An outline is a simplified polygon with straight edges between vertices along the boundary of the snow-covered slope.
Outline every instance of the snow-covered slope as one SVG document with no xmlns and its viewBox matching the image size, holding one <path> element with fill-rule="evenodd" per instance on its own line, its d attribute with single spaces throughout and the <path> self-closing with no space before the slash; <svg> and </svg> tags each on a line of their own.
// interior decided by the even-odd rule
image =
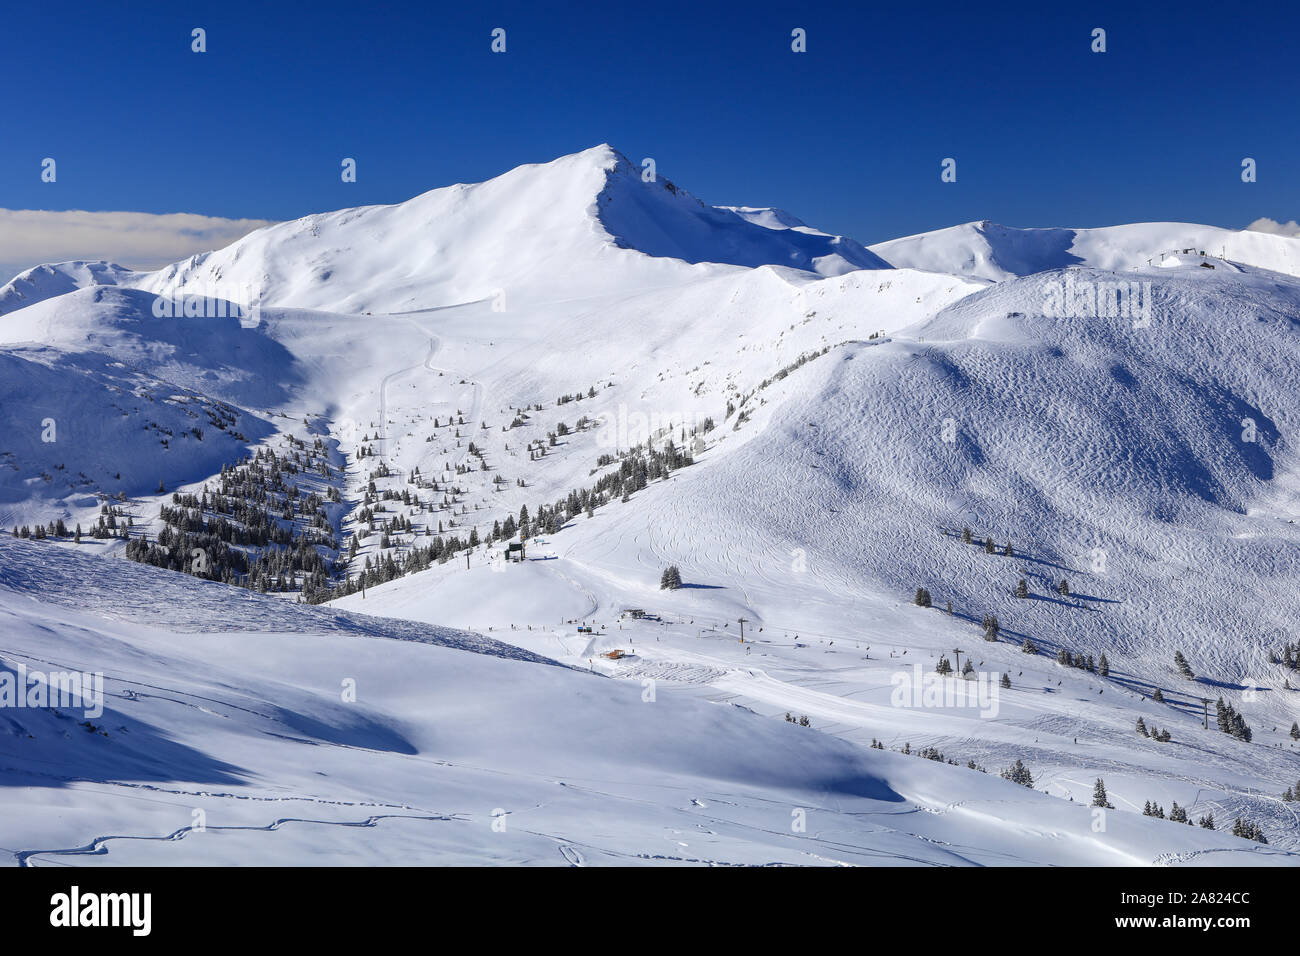
<svg viewBox="0 0 1300 956">
<path fill-rule="evenodd" d="M 1091 229 L 1015 228 L 984 221 L 964 224 L 870 246 L 870 250 L 892 265 L 1000 281 L 1077 264 L 1113 271 L 1126 271 L 1158 264 L 1170 254 L 1209 255 L 1293 276 L 1300 276 L 1300 239 L 1265 233 L 1182 223 L 1143 223 Z"/>
<path fill-rule="evenodd" d="M 0 315 L 19 310 L 33 304 L 89 286 L 106 286 L 129 285 L 131 281 L 139 279 L 141 274 L 112 263 L 100 262 L 72 261 L 60 263 L 40 265 L 29 269 L 0 286 Z"/>
<path fill-rule="evenodd" d="M 1299 610 L 1295 423 L 1300 282 L 1278 237 L 1227 235 L 1216 249 L 1196 227 L 1000 231 L 984 224 L 902 241 L 882 258 L 774 209 L 706 206 L 603 146 L 476 185 L 439 189 L 398 205 L 347 210 L 265 228 L 224 249 L 143 276 L 95 267 L 55 268 L 0 320 L 0 528 L 57 520 L 88 526 L 106 514 L 159 547 L 149 560 L 192 569 L 170 550 L 177 527 L 222 520 L 225 549 L 255 504 L 300 563 L 259 583 L 287 593 L 263 597 L 122 562 L 126 541 L 113 535 L 0 549 L 0 611 L 15 618 L 0 659 L 102 660 L 104 670 L 222 706 L 183 712 L 184 773 L 147 781 L 182 801 L 219 791 L 241 826 L 266 827 L 262 804 L 274 792 L 311 806 L 420 808 L 421 825 L 471 821 L 416 838 L 420 859 L 1023 862 L 1213 862 L 1230 857 L 1291 864 L 1297 813 L 1280 795 L 1300 777 L 1289 668 L 1276 662 Z M 0 842 L 19 847 L 83 846 L 106 833 L 175 832 L 110 797 L 124 782 L 107 773 L 67 801 L 78 813 Z M 943 703 L 898 704 L 894 691 L 957 649 L 983 679 L 1010 678 L 991 713 Z M 359 622 L 292 605 L 310 560 L 324 555 L 369 585 L 332 606 L 390 618 Z M 1140 815 L 1149 801 L 1262 825 L 1274 848 Z M 275 829 L 292 859 L 336 860 L 361 852 L 350 828 L 313 826 L 310 838 Z M 1251 743 L 1201 726 L 1201 699 L 1225 697 L 1254 729 Z M 523 845 L 493 844 L 493 808 L 538 807 Z M 395 690 L 358 713 L 323 703 L 345 677 Z M 213 862 L 268 850 L 260 830 L 236 830 L 195 858 Z M 792 809 L 831 814 L 811 845 L 788 842 Z M 165 862 L 173 843 L 110 842 L 109 857 Z M 429 568 L 377 584 L 400 561 L 455 537 Z M 1116 807 L 1100 832 L 1084 806 L 1103 777 Z M 526 510 L 528 561 L 503 563 L 506 543 Z M 1110 659 L 1110 675 L 1055 663 L 1065 653 Z M 1017 759 L 1031 768 L 1038 794 L 998 778 Z M 87 602 L 126 608 L 143 593 L 123 622 L 94 619 Z M 425 641 L 365 640 L 432 633 L 425 626 L 477 632 Z M 251 316 L 209 315 L 208 303 L 261 304 Z M 599 676 L 503 652 L 492 639 Z M 1135 733 L 1137 718 L 1173 733 L 1166 743 Z M 156 700 L 139 719 L 156 729 L 170 719 Z M 126 761 L 132 773 L 162 758 L 147 747 Z M 659 589 L 667 565 L 679 567 L 685 587 Z M 1000 640 L 982 640 L 981 619 L 999 618 Z M 16 787 L 17 817 L 41 796 Z M 930 589 L 936 608 L 911 605 L 917 587 Z M 1174 670 L 1173 651 L 1185 653 L 1196 676 Z M 329 747 L 302 747 L 284 725 Z M 448 786 L 429 800 L 429 773 Z"/>
<path fill-rule="evenodd" d="M 885 264 L 855 242 L 819 233 L 764 228 L 730 211 L 706 206 L 665 179 L 643 183 L 639 169 L 610 147 L 601 146 L 544 164 L 520 167 L 485 183 L 439 188 L 398 205 L 344 210 L 269 227 L 249 235 L 226 249 L 167 268 L 140 284 L 150 291 L 171 295 L 227 285 L 258 290 L 267 304 L 359 312 L 405 312 L 496 297 L 510 305 L 608 291 L 622 292 L 680 282 L 711 271 L 686 264 L 717 263 L 743 266 L 778 264 L 830 275 L 864 267 L 883 268 Z"/>
<path fill-rule="evenodd" d="M 624 507 L 581 517 L 533 551 L 530 564 L 497 574 L 485 557 L 468 570 L 453 564 L 372 590 L 365 605 L 399 616 L 461 624 L 626 680 L 690 684 L 771 715 L 810 714 L 814 726 L 866 745 L 874 739 L 996 769 L 1022 758 L 1049 792 L 1086 804 L 1096 778 L 1104 778 L 1115 806 L 1132 814 L 1151 799 L 1226 823 L 1240 815 L 1259 822 L 1277 845 L 1296 846 L 1295 809 L 1280 800 L 1300 767 L 1290 727 L 1298 712 L 1288 669 L 1267 659 L 1290 639 L 1298 556 L 1293 452 L 1282 438 L 1296 422 L 1294 334 L 1300 311 L 1300 281 L 1221 266 L 1146 272 L 1154 287 L 1151 321 L 1044 313 L 1055 283 L 1107 281 L 1109 273 L 1078 269 L 1011 281 L 960 299 L 913 328 L 837 348 L 754 395 L 738 432 L 727 428 L 698 464 L 648 488 Z M 955 647 L 978 664 L 977 674 L 1009 674 L 996 715 L 943 704 L 900 708 L 892 692 L 917 662 L 927 674 Z M 1255 732 L 1251 744 L 1202 726 L 1202 698 L 1237 706 Z M 1109 659 L 1109 677 L 1055 663 L 1058 652 Z M 676 593 L 659 590 L 659 572 L 678 565 L 688 586 Z M 1173 743 L 1158 743 L 1134 732 L 1136 720 L 1172 732 Z M 979 624 L 990 613 L 1002 622 L 999 641 L 985 642 Z M 909 606 L 917 586 L 931 591 L 936 609 Z M 640 623 L 623 616 L 630 607 L 649 609 L 662 620 Z M 1196 677 L 1186 679 L 1173 666 L 1175 650 L 1189 658 Z M 606 663 L 598 654 L 630 646 L 633 659 Z M 597 626 L 597 640 L 577 632 L 578 621 Z M 991 533 L 999 553 L 986 555 L 982 541 Z M 737 641 L 740 617 L 747 619 L 746 646 Z M 1029 596 L 1013 596 L 1022 577 Z"/>
<path fill-rule="evenodd" d="M 6 539 L 0 542 L 0 671 L 38 681 L 57 672 L 102 674 L 102 695 L 78 695 L 72 707 L 6 709 L 0 737 L 0 838 L 9 862 L 25 865 L 332 864 L 496 863 L 561 865 L 686 863 L 729 864 L 879 864 L 1148 863 L 1164 852 L 1244 863 L 1289 860 L 1289 855 L 1217 833 L 1118 813 L 1100 837 L 1090 811 L 978 772 L 866 749 L 738 707 L 708 702 L 689 686 L 663 688 L 648 696 L 640 683 L 608 680 L 463 632 L 301 607 L 168 573 Z"/>
<path fill-rule="evenodd" d="M 154 273 L 134 273 L 112 264 L 75 262 L 34 267 L 0 288 L 0 314 L 79 288 L 96 285 L 128 285 L 167 296 L 198 295 L 345 312 L 407 312 L 490 298 L 514 304 L 603 291 L 623 291 L 662 286 L 717 272 L 716 266 L 781 265 L 826 276 L 888 265 L 853 240 L 823 233 L 792 219 L 789 228 L 764 211 L 708 206 L 664 178 L 643 182 L 641 169 L 607 144 L 546 163 L 521 166 L 485 183 L 438 188 L 397 205 L 347 209 L 269 226 L 215 252 L 198 255 Z"/>
<path fill-rule="evenodd" d="M 288 388 L 303 378 L 291 353 L 259 327 L 248 328 L 233 314 L 191 317 L 158 316 L 162 309 L 154 294 L 130 288 L 91 286 L 28 307 L 0 321 L 0 346 L 43 347 L 68 352 L 94 353 L 162 378 L 173 384 L 202 391 L 218 399 L 255 407 L 268 407 L 284 400 Z"/>
</svg>

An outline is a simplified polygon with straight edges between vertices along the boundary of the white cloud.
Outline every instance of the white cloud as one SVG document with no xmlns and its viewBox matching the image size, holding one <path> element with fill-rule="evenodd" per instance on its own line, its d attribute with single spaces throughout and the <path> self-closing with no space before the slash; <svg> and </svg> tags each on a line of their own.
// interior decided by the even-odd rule
<svg viewBox="0 0 1300 956">
<path fill-rule="evenodd" d="M 1292 237 L 1300 237 L 1300 225 L 1294 220 L 1287 223 L 1282 223 L 1266 217 L 1255 220 L 1247 226 L 1246 230 L 1275 234 Z"/>
<path fill-rule="evenodd" d="M 136 270 L 153 270 L 200 252 L 221 248 L 254 230 L 270 224 L 267 220 L 240 219 L 236 220 L 181 213 L 160 215 L 147 213 L 20 210 L 0 209 L 0 284 L 34 265 L 71 260 L 107 260 Z"/>
</svg>

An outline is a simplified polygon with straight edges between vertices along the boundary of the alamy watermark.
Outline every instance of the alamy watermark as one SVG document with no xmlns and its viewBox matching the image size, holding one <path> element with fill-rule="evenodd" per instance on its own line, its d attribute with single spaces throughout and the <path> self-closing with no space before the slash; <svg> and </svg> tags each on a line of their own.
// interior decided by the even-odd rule
<svg viewBox="0 0 1300 956">
<path fill-rule="evenodd" d="M 897 708 L 920 709 L 960 708 L 967 707 L 978 710 L 981 718 L 995 718 L 999 711 L 1000 690 L 999 673 L 979 672 L 967 678 L 924 671 L 922 665 L 916 663 L 910 671 L 900 671 L 893 674 L 890 681 L 893 688 L 890 699 L 891 705 Z"/>
<path fill-rule="evenodd" d="M 1043 287 L 1043 314 L 1049 318 L 1074 318 L 1087 317 L 1132 319 L 1134 328 L 1150 327 L 1152 315 L 1152 283 L 1148 281 L 1077 280 L 1067 271 L 1064 280 L 1050 280 Z"/>
<path fill-rule="evenodd" d="M 103 672 L 87 672 L 65 671 L 45 672 L 28 669 L 25 664 L 17 663 L 12 670 L 0 670 L 0 708 L 56 708 L 70 710 L 81 709 L 86 719 L 99 718 L 103 713 Z"/>
<path fill-rule="evenodd" d="M 599 447 L 609 449 L 629 449 L 644 444 L 653 443 L 661 439 L 672 440 L 680 445 L 689 445 L 694 437 L 703 434 L 708 424 L 708 417 L 695 412 L 674 411 L 670 412 L 630 410 L 626 404 L 620 403 L 615 413 L 605 412 L 597 416 L 597 443 Z"/>
<path fill-rule="evenodd" d="M 261 322 L 262 290 L 251 283 L 228 283 L 218 282 L 207 285 L 190 286 L 188 291 L 172 296 L 158 295 L 153 302 L 152 313 L 157 318 L 236 318 L 244 329 L 256 328 Z"/>
</svg>

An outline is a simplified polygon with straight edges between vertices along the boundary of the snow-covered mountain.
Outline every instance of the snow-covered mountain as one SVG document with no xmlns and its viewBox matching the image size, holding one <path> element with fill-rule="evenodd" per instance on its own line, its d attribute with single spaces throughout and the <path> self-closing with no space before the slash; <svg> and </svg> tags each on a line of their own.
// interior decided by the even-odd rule
<svg viewBox="0 0 1300 956">
<path fill-rule="evenodd" d="M 1090 229 L 1041 228 L 1015 228 L 984 221 L 969 223 L 872 245 L 869 249 L 892 265 L 1000 281 L 1078 264 L 1116 272 L 1136 270 L 1169 262 L 1171 258 L 1213 256 L 1293 276 L 1300 276 L 1300 239 L 1280 235 L 1183 223 L 1142 223 Z"/>
<path fill-rule="evenodd" d="M 413 311 L 505 295 L 522 303 L 606 291 L 619 292 L 680 282 L 712 272 L 707 263 L 743 266 L 781 265 L 822 275 L 837 275 L 863 268 L 887 268 L 887 264 L 855 241 L 725 207 L 709 207 L 664 178 L 644 182 L 641 169 L 607 144 L 547 163 L 519 167 L 488 182 L 435 189 L 401 204 L 341 210 L 259 229 L 222 250 L 197 256 L 149 275 L 134 274 L 107 264 L 68 263 L 28 270 L 0 290 L 0 313 L 87 285 L 130 285 L 162 295 L 213 294 L 213 290 L 254 291 L 263 304 L 357 312 Z"/>
<path fill-rule="evenodd" d="M 4 839 L 20 862 L 436 861 L 495 862 L 1296 863 L 1295 805 L 1281 798 L 1300 778 L 1291 621 L 1299 614 L 1296 458 L 1300 240 L 1174 224 L 1024 231 L 977 223 L 865 248 L 773 209 L 706 205 L 604 146 L 476 184 L 438 189 L 399 205 L 345 210 L 276 225 L 152 274 L 85 262 L 36 267 L 0 290 L 0 528 L 82 527 L 81 539 L 0 540 L 0 666 L 103 672 L 109 714 L 81 739 L 57 715 L 22 713 L 0 739 L 8 781 Z M 1142 815 L 1150 802 L 1218 823 L 1219 832 Z M 1268 845 L 1222 831 L 1239 818 L 1267 835 Z M 208 813 L 207 833 L 186 831 L 194 808 Z M 1113 807 L 1089 808 L 1099 778 Z M 46 808 L 53 786 L 76 814 Z M 144 785 L 158 800 L 144 807 L 129 797 Z M 941 659 L 969 674 L 936 677 Z"/>
<path fill-rule="evenodd" d="M 112 263 L 101 262 L 71 261 L 62 263 L 38 265 L 19 274 L 0 288 L 0 315 L 89 286 L 107 286 L 128 285 L 141 274 Z"/>
</svg>

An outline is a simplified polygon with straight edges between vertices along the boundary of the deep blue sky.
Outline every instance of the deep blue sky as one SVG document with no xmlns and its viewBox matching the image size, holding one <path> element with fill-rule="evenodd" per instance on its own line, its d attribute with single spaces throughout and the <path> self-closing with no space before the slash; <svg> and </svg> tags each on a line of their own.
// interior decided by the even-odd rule
<svg viewBox="0 0 1300 956">
<path fill-rule="evenodd" d="M 286 6 L 225 0 L 219 3 L 8 4 L 0 37 L 0 82 L 6 109 L 0 137 L 0 207 L 145 211 L 281 219 L 344 206 L 399 201 L 438 185 L 485 179 L 515 166 L 610 142 L 635 160 L 653 155 L 661 172 L 709 203 L 780 206 L 820 227 L 871 242 L 979 218 L 1017 225 L 1101 225 L 1140 220 L 1184 220 L 1239 227 L 1258 217 L 1300 217 L 1300 73 L 1296 67 L 1300 17 L 1293 4 L 1197 3 L 987 5 L 975 3 L 590 3 L 388 4 L 324 2 Z M 338 164 L 345 155 L 359 160 L 359 183 L 341 184 Z M 59 161 L 57 184 L 39 182 L 39 162 L 47 155 Z M 940 183 L 939 162 L 950 155 L 958 160 L 958 183 Z M 1242 184 L 1239 165 L 1246 155 L 1258 160 L 1259 182 Z M 208 53 L 190 53 L 190 29 L 207 28 Z M 508 53 L 489 53 L 490 30 L 507 29 Z M 790 30 L 808 30 L 808 53 L 790 52 Z M 1108 53 L 1090 53 L 1090 31 L 1108 30 Z"/>
</svg>

